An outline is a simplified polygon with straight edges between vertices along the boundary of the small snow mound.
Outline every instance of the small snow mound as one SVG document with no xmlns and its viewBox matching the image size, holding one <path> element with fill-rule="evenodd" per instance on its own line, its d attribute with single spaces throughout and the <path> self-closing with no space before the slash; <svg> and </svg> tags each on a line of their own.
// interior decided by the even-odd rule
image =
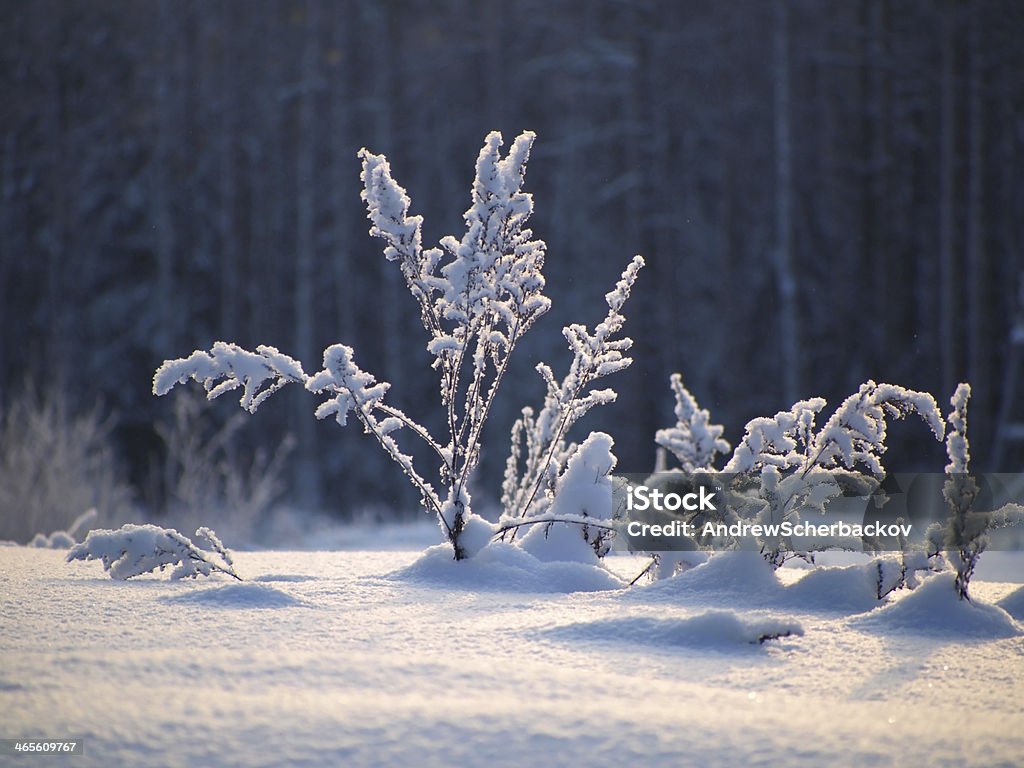
<svg viewBox="0 0 1024 768">
<path fill-rule="evenodd" d="M 703 599 L 709 596 L 719 597 L 724 596 L 750 603 L 761 604 L 768 600 L 777 600 L 783 596 L 785 587 L 778 579 L 771 566 L 755 551 L 728 551 L 715 554 L 704 563 L 643 587 L 630 590 L 630 596 L 643 600 L 670 601 L 678 597 L 695 597 Z"/>
<path fill-rule="evenodd" d="M 250 580 L 257 582 L 302 582 L 315 580 L 315 577 L 311 576 L 292 574 L 265 574 L 254 577 Z"/>
<path fill-rule="evenodd" d="M 543 562 L 517 546 L 500 542 L 493 542 L 479 551 L 474 557 L 461 561 L 454 561 L 450 545 L 439 545 L 429 548 L 411 565 L 389 574 L 387 578 L 433 586 L 453 587 L 477 591 L 515 591 L 541 593 L 589 592 L 620 589 L 624 584 L 604 567 L 572 562 Z"/>
<path fill-rule="evenodd" d="M 249 583 L 241 583 L 203 589 L 191 589 L 183 593 L 163 598 L 165 602 L 174 603 L 196 604 L 216 607 L 231 608 L 281 608 L 307 605 L 303 601 L 279 589 L 261 584 Z"/>
<path fill-rule="evenodd" d="M 926 633 L 936 635 L 948 635 L 961 638 L 992 639 L 1022 635 L 1021 629 L 1006 611 L 994 605 L 959 599 L 954 590 L 954 574 L 946 573 L 931 577 L 921 586 L 900 600 L 856 620 L 853 626 L 866 629 L 887 629 Z"/>
<path fill-rule="evenodd" d="M 873 563 L 843 567 L 822 567 L 813 569 L 798 581 L 785 588 L 791 603 L 802 608 L 855 613 L 869 611 L 878 606 L 878 567 Z"/>
<path fill-rule="evenodd" d="M 996 605 L 1004 610 L 1011 616 L 1019 621 L 1024 621 L 1024 587 L 1020 587 L 997 602 Z"/>
<path fill-rule="evenodd" d="M 767 616 L 743 617 L 731 611 L 711 610 L 698 615 L 676 619 L 660 619 L 644 616 L 609 619 L 565 625 L 546 631 L 549 636 L 570 638 L 574 640 L 609 640 L 631 645 L 704 647 L 712 649 L 763 643 L 768 640 L 797 635 L 802 636 L 804 631 L 800 624 L 791 620 Z"/>
</svg>

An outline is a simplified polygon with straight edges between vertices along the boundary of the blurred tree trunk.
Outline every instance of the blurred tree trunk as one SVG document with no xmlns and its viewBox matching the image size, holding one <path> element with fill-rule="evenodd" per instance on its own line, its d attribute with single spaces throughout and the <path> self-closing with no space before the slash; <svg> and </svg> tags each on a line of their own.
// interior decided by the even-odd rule
<svg viewBox="0 0 1024 768">
<path fill-rule="evenodd" d="M 17 138 L 16 132 L 12 129 L 4 133 L 2 152 L 0 159 L 0 307 L 9 307 L 12 300 L 8 292 L 9 277 L 17 252 L 14 208 L 16 201 L 16 173 L 15 169 Z M 8 358 L 6 346 L 7 336 L 0 332 L 0 410 L 4 404 L 8 375 Z"/>
<path fill-rule="evenodd" d="M 955 139 L 954 24 L 954 4 L 947 0 L 941 10 L 941 61 L 939 139 L 939 211 L 938 232 L 940 285 L 939 300 L 939 345 L 942 394 L 939 399 L 947 398 L 955 386 L 956 368 L 954 325 L 956 290 L 953 196 L 954 192 Z"/>
<path fill-rule="evenodd" d="M 172 106 L 171 87 L 175 43 L 177 35 L 171 0 L 161 0 L 159 10 L 159 56 L 157 62 L 155 133 L 156 140 L 152 202 L 152 217 L 156 231 L 157 287 L 157 332 L 156 347 L 160 354 L 172 354 L 177 343 L 177 313 L 181 308 L 175 306 L 175 281 L 174 272 L 176 243 L 172 207 L 172 158 L 176 119 Z"/>
<path fill-rule="evenodd" d="M 374 143 L 378 146 L 371 146 L 372 151 L 387 154 L 393 159 L 398 153 L 393 133 L 392 112 L 401 110 L 396 95 L 392 59 L 399 56 L 401 48 L 393 38 L 391 24 L 392 7 L 384 3 L 368 3 L 362 7 L 368 21 L 370 46 L 384 53 L 372 55 L 371 77 L 373 82 Z M 383 286 L 381 308 L 376 319 L 379 324 L 384 355 L 384 379 L 393 382 L 405 381 L 403 354 L 406 338 L 402 332 L 399 317 L 403 303 L 401 277 L 396 265 L 381 258 L 377 262 Z M 395 170 L 396 175 L 401 178 L 401 170 Z"/>
<path fill-rule="evenodd" d="M 793 196 L 791 129 L 789 25 L 788 0 L 775 0 L 773 8 L 774 101 L 775 181 L 775 209 L 776 231 L 775 266 L 779 324 L 780 359 L 782 394 L 787 404 L 795 402 L 800 395 L 801 343 L 800 339 L 797 300 L 797 277 L 794 260 L 792 209 Z"/>
<path fill-rule="evenodd" d="M 887 3 L 883 0 L 865 0 L 864 88 L 865 94 L 864 127 L 865 169 L 865 196 L 863 208 L 863 266 L 870 270 L 871 296 L 869 302 L 875 322 L 871 323 L 870 358 L 872 369 L 887 368 L 897 362 L 890 359 L 891 337 L 897 330 L 891 305 L 899 299 L 889 294 L 893 268 L 889 242 L 889 208 L 892 196 L 888 181 L 889 153 L 887 128 L 889 119 L 888 96 Z"/>
<path fill-rule="evenodd" d="M 307 365 L 315 363 L 315 352 L 313 335 L 315 263 L 315 171 L 317 139 L 315 104 L 319 59 L 320 0 L 305 0 L 305 34 L 299 88 L 299 138 L 295 148 L 297 197 L 296 204 L 296 265 L 294 299 L 295 335 L 294 345 L 297 357 Z M 316 508 L 320 503 L 320 477 L 316 462 L 315 422 L 309 417 L 309 404 L 303 399 L 296 398 L 296 419 L 298 433 L 297 480 L 297 497 L 305 508 Z"/>
<path fill-rule="evenodd" d="M 966 274 L 967 294 L 967 378 L 972 387 L 972 399 L 978 405 L 980 418 L 972 420 L 972 429 L 975 433 L 974 443 L 979 446 L 976 452 L 984 453 L 991 436 L 990 424 L 993 411 L 991 407 L 990 362 L 990 330 L 985 322 L 989 306 L 987 281 L 989 273 L 983 233 L 984 221 L 984 196 L 982 154 L 982 59 L 980 3 L 976 0 L 971 4 L 968 31 L 967 137 L 968 149 Z"/>
<path fill-rule="evenodd" d="M 221 0 L 220 15 L 220 110 L 218 130 L 219 200 L 217 220 L 221 283 L 219 332 L 226 338 L 237 338 L 239 331 L 239 283 L 241 279 L 235 223 L 236 205 L 235 125 L 237 105 L 235 95 L 237 88 L 234 72 L 237 54 L 233 44 L 235 33 L 230 0 Z"/>
<path fill-rule="evenodd" d="M 53 9 L 40 2 L 40 13 L 46 16 L 46 28 L 52 29 L 51 52 L 48 62 L 49 87 L 48 110 L 45 117 L 51 174 L 49 187 L 51 214 L 43 234 L 46 252 L 46 317 L 48 321 L 48 342 L 46 346 L 46 359 L 42 366 L 48 373 L 45 377 L 55 382 L 57 390 L 63 390 L 67 374 L 69 344 L 66 309 L 68 305 L 65 278 L 68 273 L 66 260 L 69 255 L 69 198 L 74 182 L 67 163 L 68 151 L 69 94 L 66 70 L 71 57 L 69 39 L 72 24 L 65 11 L 66 6 L 58 3 L 57 19 L 52 17 Z"/>
<path fill-rule="evenodd" d="M 330 108 L 332 179 L 330 194 L 334 250 L 331 256 L 334 274 L 334 295 L 340 337 L 357 344 L 355 322 L 354 303 L 357 293 L 354 287 L 355 275 L 351 256 L 353 245 L 350 241 L 353 231 L 350 201 L 354 198 L 359 179 L 349 172 L 355 166 L 349 152 L 351 123 L 349 113 L 352 96 L 347 82 L 348 70 L 354 62 L 349 20 L 350 7 L 336 2 L 333 6 L 332 77 L 330 88 Z"/>
</svg>

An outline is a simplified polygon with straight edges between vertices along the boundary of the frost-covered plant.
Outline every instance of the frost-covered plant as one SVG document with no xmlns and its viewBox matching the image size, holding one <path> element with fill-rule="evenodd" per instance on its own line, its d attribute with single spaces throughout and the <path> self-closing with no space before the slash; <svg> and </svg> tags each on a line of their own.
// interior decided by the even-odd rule
<svg viewBox="0 0 1024 768">
<path fill-rule="evenodd" d="M 673 373 L 669 379 L 675 398 L 676 426 L 658 430 L 655 435 L 655 442 L 675 456 L 684 471 L 689 472 L 712 469 L 717 454 L 726 454 L 731 448 L 729 442 L 722 438 L 724 426 L 710 423 L 710 415 L 708 410 L 700 408 L 696 400 L 683 384 L 681 374 Z"/>
<path fill-rule="evenodd" d="M 176 566 L 170 575 L 171 579 L 195 578 L 221 572 L 241 581 L 234 568 L 231 555 L 211 529 L 203 527 L 196 530 L 195 536 L 201 547 L 177 531 L 153 525 L 124 524 L 119 530 L 96 529 L 91 531 L 83 542 L 69 550 L 66 561 L 101 559 L 104 568 L 114 579 L 124 580 L 146 573 L 165 570 L 168 565 Z"/>
<path fill-rule="evenodd" d="M 715 472 L 714 464 L 717 456 L 731 451 L 731 445 L 722 436 L 724 429 L 723 425 L 713 424 L 708 410 L 700 408 L 696 399 L 685 386 L 679 373 L 670 375 L 670 386 L 674 394 L 676 422 L 675 426 L 658 430 L 654 436 L 658 447 L 658 458 L 654 475 L 645 480 L 645 485 L 666 492 L 678 492 L 680 482 L 688 486 L 683 492 L 694 490 L 690 486 L 707 482 L 709 474 Z M 645 552 L 651 559 L 647 566 L 632 580 L 633 584 L 645 577 L 655 581 L 669 577 L 705 561 L 708 555 L 696 549 L 699 542 L 693 541 L 694 550 L 662 552 Z M 736 519 L 727 508 L 713 514 L 716 521 L 730 523 Z M 681 467 L 668 472 L 665 456 L 668 452 L 674 455 Z M 696 513 L 686 516 L 686 522 L 701 526 L 702 518 L 708 513 Z"/>
<path fill-rule="evenodd" d="M 854 488 L 859 495 L 876 486 L 884 475 L 882 457 L 886 450 L 887 417 L 902 418 L 915 412 L 931 429 L 936 438 L 941 440 L 945 431 L 942 416 L 932 395 L 889 384 L 878 384 L 869 380 L 843 402 L 820 429 L 815 429 L 816 418 L 826 404 L 820 397 L 802 401 L 770 418 L 757 418 L 748 423 L 744 436 L 722 472 L 756 480 L 754 492 L 740 499 L 740 515 L 767 526 L 778 525 L 786 521 L 798 523 L 803 512 L 823 513 L 828 502 L 843 492 L 845 486 Z M 766 535 L 761 542 L 762 555 L 776 567 L 792 556 L 809 558 L 808 554 L 794 550 L 792 542 L 779 535 Z"/>
<path fill-rule="evenodd" d="M 556 485 L 578 447 L 573 443 L 567 443 L 567 434 L 574 424 L 594 407 L 614 402 L 618 394 L 612 388 L 588 389 L 597 380 L 627 368 L 633 361 L 627 354 L 633 343 L 630 337 L 617 338 L 626 320 L 621 311 L 644 264 L 642 257 L 636 255 L 623 272 L 614 289 L 605 296 L 608 313 L 591 334 L 584 325 L 574 324 L 565 327 L 562 332 L 574 357 L 562 381 L 556 379 L 550 366 L 541 362 L 536 369 L 544 381 L 546 389 L 544 406 L 537 412 L 526 406 L 512 428 L 510 453 L 506 463 L 502 494 L 503 522 L 529 516 L 541 515 L 557 496 Z M 511 529 L 514 537 L 518 527 Z"/>
<path fill-rule="evenodd" d="M 511 355 L 523 335 L 549 307 L 542 270 L 546 246 L 525 225 L 533 209 L 532 197 L 520 190 L 534 133 L 520 134 L 504 159 L 500 156 L 501 135 L 495 131 L 488 136 L 478 158 L 470 208 L 465 212 L 466 232 L 463 238 L 443 237 L 440 248 L 423 249 L 421 239 L 422 217 L 409 215 L 410 199 L 393 179 L 386 157 L 361 150 L 363 194 L 372 226 L 369 232 L 386 240 L 385 258 L 396 262 L 417 305 L 429 339 L 427 345 L 440 381 L 440 400 L 446 416 L 447 438 L 438 440 L 412 418 L 383 400 L 390 386 L 357 366 L 352 348 L 338 343 L 324 350 L 322 371 L 308 376 L 296 360 L 267 345 L 250 352 L 230 343 L 217 342 L 209 352 L 197 351 L 187 358 L 164 362 L 154 377 L 154 393 L 161 395 L 190 378 L 203 383 L 210 398 L 241 387 L 241 406 L 252 413 L 274 392 L 292 382 L 329 398 L 316 409 L 317 418 L 334 417 L 343 427 L 352 413 L 419 490 L 423 505 L 437 517 L 457 560 L 470 556 L 491 537 L 491 525 L 471 512 L 467 485 L 479 458 L 481 435 Z M 447 491 L 442 495 L 414 468 L 412 457 L 401 450 L 393 435 L 402 428 L 424 441 L 439 459 L 439 476 Z M 581 345 L 590 339 L 581 332 L 575 337 Z"/>
<path fill-rule="evenodd" d="M 0 537 L 26 543 L 37 533 L 65 530 L 82 511 L 94 507 L 101 511 L 106 520 L 120 522 L 132 513 L 132 494 L 119 465 L 110 437 L 115 422 L 98 407 L 77 412 L 66 395 L 55 388 L 39 389 L 29 380 L 0 415 Z"/>
<path fill-rule="evenodd" d="M 926 532 L 926 550 L 929 557 L 938 557 L 944 550 L 956 573 L 954 584 L 958 597 L 963 600 L 969 600 L 969 584 L 979 559 L 989 542 L 988 534 L 991 529 L 1024 523 L 1024 508 L 1016 504 L 1008 504 L 995 511 L 974 509 L 980 489 L 970 472 L 970 448 L 967 436 L 967 408 L 971 392 L 969 384 L 960 382 L 951 399 L 952 409 L 947 418 L 949 426 L 946 439 L 947 464 L 943 495 L 950 513 L 945 524 L 933 524 Z"/>
<path fill-rule="evenodd" d="M 907 521 L 902 517 L 897 517 L 894 522 L 900 529 L 898 536 L 899 549 L 895 556 L 885 552 L 887 548 L 884 541 L 878 537 L 870 538 L 865 537 L 862 543 L 864 551 L 873 553 L 877 556 L 869 565 L 876 569 L 876 594 L 879 601 L 898 589 L 914 589 L 921 584 L 920 574 L 939 569 L 933 558 L 928 556 L 923 548 L 911 542 L 904 533 L 902 527 Z"/>
</svg>

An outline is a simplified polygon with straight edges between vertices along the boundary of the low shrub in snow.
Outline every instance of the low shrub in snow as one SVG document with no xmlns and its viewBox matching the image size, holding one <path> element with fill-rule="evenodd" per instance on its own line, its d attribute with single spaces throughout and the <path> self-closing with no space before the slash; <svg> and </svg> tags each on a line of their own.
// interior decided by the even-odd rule
<svg viewBox="0 0 1024 768">
<path fill-rule="evenodd" d="M 66 558 L 68 562 L 75 560 L 101 560 L 104 568 L 115 579 L 124 580 L 146 573 L 163 570 L 169 565 L 176 566 L 169 576 L 173 579 L 194 578 L 220 572 L 241 580 L 235 571 L 231 555 L 211 529 L 203 527 L 196 530 L 195 536 L 201 547 L 177 531 L 147 524 L 143 525 L 126 524 L 117 530 L 96 529 L 91 531 L 84 541 L 71 549 Z"/>
<path fill-rule="evenodd" d="M 106 520 L 119 522 L 132 514 L 131 493 L 118 465 L 109 437 L 113 424 L 98 407 L 85 412 L 76 412 L 65 394 L 54 388 L 41 391 L 29 382 L 0 415 L 0 511 L 0 538 L 26 543 L 37 533 L 65 530 L 84 509 L 96 508 Z"/>
<path fill-rule="evenodd" d="M 949 427 L 946 439 L 947 464 L 943 495 L 949 510 L 949 515 L 945 524 L 933 524 L 926 533 L 926 546 L 928 559 L 944 557 L 955 571 L 954 588 L 960 599 L 969 600 L 969 584 L 979 559 L 989 542 L 988 534 L 991 529 L 1024 523 L 1024 508 L 1016 504 L 1008 504 L 995 511 L 975 510 L 979 489 L 974 477 L 970 473 L 970 456 L 967 432 L 967 407 L 971 392 L 969 384 L 960 383 L 951 399 L 952 410 L 947 418 Z"/>
<path fill-rule="evenodd" d="M 916 413 L 931 429 L 936 438 L 941 440 L 944 433 L 942 416 L 932 395 L 889 384 L 878 384 L 869 380 L 842 403 L 823 426 L 816 428 L 816 419 L 827 403 L 821 397 L 802 401 L 770 418 L 757 418 L 748 423 L 743 438 L 722 471 L 749 480 L 749 488 L 739 506 L 741 516 L 766 524 L 798 521 L 804 513 L 824 514 L 826 504 L 852 486 L 860 495 L 878 486 L 885 474 L 882 457 L 886 450 L 887 418 L 901 418 Z M 782 537 L 767 537 L 759 543 L 764 557 L 776 567 L 792 556 L 808 558 L 808 554 L 795 549 L 792 542 Z"/>
<path fill-rule="evenodd" d="M 689 473 L 713 469 L 716 457 L 731 450 L 731 444 L 722 437 L 724 426 L 710 423 L 710 415 L 708 410 L 700 408 L 695 398 L 683 384 L 681 374 L 675 373 L 670 376 L 670 383 L 675 399 L 674 411 L 677 421 L 674 427 L 657 430 L 654 440 L 660 448 L 673 454 L 684 471 Z"/>
<path fill-rule="evenodd" d="M 849 490 L 864 496 L 877 488 L 885 474 L 882 457 L 886 450 L 887 419 L 917 414 L 940 440 L 945 432 L 942 416 L 932 395 L 869 380 L 843 402 L 820 428 L 815 425 L 827 402 L 821 398 L 803 400 L 769 418 L 758 417 L 747 423 L 744 435 L 720 471 L 714 465 L 716 457 L 729 451 L 731 445 L 722 438 L 723 427 L 711 423 L 709 411 L 701 409 L 677 373 L 670 380 L 676 402 L 676 426 L 658 431 L 655 438 L 660 447 L 673 454 L 692 481 L 700 482 L 703 475 L 715 475 L 725 479 L 724 488 L 730 503 L 719 505 L 717 521 L 730 525 L 744 520 L 766 526 L 799 522 L 803 514 L 823 514 L 829 502 Z M 794 546 L 789 537 L 765 535 L 758 540 L 760 553 L 775 569 L 794 556 L 813 562 L 813 555 Z M 907 581 L 907 554 L 900 563 L 885 558 L 876 561 L 879 599 Z M 643 573 L 656 579 L 666 577 L 689 565 L 690 556 L 685 553 L 653 553 L 652 563 Z M 738 543 L 721 537 L 699 537 L 694 545 L 714 549 L 730 548 Z M 686 520 L 702 530 L 707 512 L 695 512 Z M 850 542 L 844 545 L 858 549 L 862 542 Z"/>
<path fill-rule="evenodd" d="M 928 527 L 923 545 L 914 545 L 901 535 L 898 557 L 877 557 L 863 573 L 870 578 L 878 601 L 896 589 L 917 587 L 921 574 L 943 570 L 948 561 L 955 572 L 953 584 L 960 599 L 969 599 L 968 584 L 987 543 L 989 530 L 1024 523 L 1024 507 L 1011 503 L 991 512 L 974 508 L 979 489 L 969 470 L 970 458 L 966 415 L 970 386 L 962 382 L 951 399 L 952 410 L 944 420 L 932 395 L 870 380 L 847 398 L 819 430 L 814 425 L 826 402 L 820 398 L 804 400 L 770 418 L 756 418 L 748 423 L 743 438 L 721 471 L 731 503 L 721 506 L 721 522 L 732 523 L 740 519 L 760 523 L 798 522 L 802 514 L 824 513 L 828 503 L 849 488 L 861 496 L 878 489 L 885 472 L 881 459 L 886 450 L 886 418 L 918 414 L 939 440 L 944 438 L 948 460 L 943 495 L 949 510 L 947 521 Z M 678 459 L 683 471 L 699 478 L 702 473 L 715 473 L 714 457 L 730 448 L 721 438 L 722 427 L 714 424 L 675 374 L 670 381 L 676 398 L 677 426 L 657 432 L 656 441 Z M 813 553 L 801 551 L 783 537 L 763 537 L 758 543 L 762 555 L 775 569 L 793 556 L 813 562 Z M 664 578 L 692 565 L 694 552 L 655 553 L 641 576 Z M 879 541 L 833 542 L 839 548 L 879 550 Z M 699 539 L 696 546 L 717 549 L 733 547 L 737 542 Z M 694 512 L 686 522 L 702 523 Z"/>
<path fill-rule="evenodd" d="M 471 207 L 465 212 L 466 233 L 460 238 L 446 236 L 437 248 L 422 248 L 422 217 L 409 215 L 410 201 L 404 189 L 393 180 L 387 158 L 362 149 L 363 198 L 372 224 L 370 233 L 385 240 L 384 256 L 397 265 L 419 309 L 438 381 L 448 435 L 439 440 L 406 413 L 384 402 L 390 386 L 357 366 L 352 348 L 338 343 L 324 350 L 322 371 L 306 375 L 300 362 L 267 345 L 250 352 L 231 343 L 217 342 L 209 352 L 196 350 L 187 358 L 165 361 L 154 375 L 153 390 L 158 396 L 191 378 L 203 384 L 210 398 L 241 388 L 240 406 L 253 413 L 273 393 L 292 382 L 329 398 L 316 409 L 317 418 L 332 416 L 344 427 L 352 413 L 419 491 L 424 508 L 436 515 L 457 561 L 472 556 L 493 537 L 494 527 L 471 511 L 468 484 L 479 459 L 482 432 L 513 352 L 522 337 L 549 308 L 542 271 L 546 246 L 525 226 L 533 210 L 532 197 L 521 189 L 534 134 L 526 131 L 515 140 L 504 159 L 500 153 L 501 135 L 489 133 L 477 160 Z M 593 405 L 610 400 L 605 390 L 584 392 L 591 380 L 628 366 L 629 339 L 613 340 L 623 320 L 618 312 L 642 263 L 638 256 L 608 298 L 609 315 L 592 335 L 583 326 L 571 325 L 564 331 L 576 356 L 568 377 L 559 384 L 546 366 L 541 369 L 552 401 L 530 428 L 544 443 L 522 487 L 529 507 L 541 488 L 551 488 L 554 481 L 549 466 L 560 467 L 567 452 L 561 444 L 567 426 Z M 401 430 L 423 441 L 437 458 L 442 493 L 413 466 L 413 458 L 402 451 L 394 435 Z"/>
</svg>

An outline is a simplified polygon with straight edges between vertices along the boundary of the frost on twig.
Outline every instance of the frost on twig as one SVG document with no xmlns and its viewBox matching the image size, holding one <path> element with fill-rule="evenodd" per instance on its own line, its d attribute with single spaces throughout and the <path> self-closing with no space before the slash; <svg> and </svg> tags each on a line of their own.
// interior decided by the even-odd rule
<svg viewBox="0 0 1024 768">
<path fill-rule="evenodd" d="M 967 408 L 971 392 L 969 384 L 960 383 L 951 399 L 952 409 L 948 417 L 949 429 L 946 439 L 946 450 L 949 461 L 945 468 L 947 477 L 943 487 L 943 495 L 949 509 L 945 544 L 953 551 L 952 560 L 956 571 L 955 588 L 960 599 L 969 599 L 968 587 L 978 560 L 988 543 L 987 533 L 990 513 L 974 511 L 973 507 L 979 491 L 976 481 L 969 473 L 970 457 L 967 433 Z"/>
<path fill-rule="evenodd" d="M 681 374 L 675 373 L 670 376 L 670 382 L 675 398 L 675 414 L 677 422 L 674 427 L 661 429 L 656 432 L 655 443 L 671 452 L 677 459 L 685 472 L 712 469 L 715 458 L 718 454 L 727 453 L 731 448 L 729 442 L 722 438 L 724 426 L 716 424 L 711 424 L 709 410 L 699 408 L 696 400 L 683 384 Z"/>
<path fill-rule="evenodd" d="M 240 400 L 241 407 L 252 414 L 272 394 L 292 382 L 305 382 L 307 378 L 299 362 L 270 346 L 259 346 L 254 354 L 232 343 L 220 341 L 215 343 L 209 352 L 196 350 L 189 357 L 166 361 L 157 369 L 153 381 L 153 393 L 159 396 L 166 394 L 176 385 L 192 379 L 202 384 L 211 400 L 240 387 L 243 391 Z"/>
<path fill-rule="evenodd" d="M 1024 507 L 1014 503 L 1007 504 L 995 510 L 979 510 L 975 508 L 980 489 L 970 471 L 970 447 L 967 435 L 967 408 L 971 392 L 969 384 L 960 383 L 951 399 L 952 409 L 947 418 L 949 427 L 946 439 L 947 464 L 943 493 L 949 512 L 945 525 L 934 524 L 926 531 L 926 552 L 929 557 L 936 557 L 944 551 L 955 572 L 954 586 L 960 600 L 969 600 L 969 584 L 981 555 L 988 545 L 991 530 L 1024 523 Z"/>
<path fill-rule="evenodd" d="M 542 363 L 536 367 L 546 386 L 545 402 L 539 413 L 527 406 L 512 427 L 510 454 L 506 463 L 502 497 L 503 513 L 506 518 L 540 515 L 553 500 L 556 481 L 577 448 L 574 444 L 567 444 L 566 435 L 575 423 L 595 406 L 614 402 L 617 396 L 613 388 L 588 389 L 596 380 L 627 368 L 633 361 L 627 354 L 633 343 L 630 337 L 617 338 L 626 320 L 621 311 L 644 264 L 642 257 L 636 255 L 623 272 L 614 289 L 604 297 L 609 311 L 591 334 L 584 325 L 572 324 L 562 329 L 574 357 L 565 378 L 558 382 L 548 364 Z"/>
<path fill-rule="evenodd" d="M 753 490 L 740 497 L 741 515 L 767 525 L 799 521 L 802 513 L 823 513 L 828 502 L 849 487 L 861 496 L 877 486 L 884 474 L 882 457 L 886 450 L 887 419 L 916 414 L 930 427 L 935 437 L 941 440 L 944 434 L 942 415 L 932 395 L 889 384 L 878 384 L 869 380 L 843 402 L 820 429 L 815 428 L 816 418 L 827 403 L 821 398 L 799 401 L 790 410 L 777 413 L 773 418 L 757 418 L 748 423 L 745 434 L 724 469 L 725 474 L 737 474 L 741 483 L 753 480 Z M 761 541 L 762 555 L 777 568 L 789 557 L 809 557 L 808 553 L 796 551 L 791 541 L 775 535 Z"/>
<path fill-rule="evenodd" d="M 67 555 L 67 560 L 101 560 L 104 568 L 114 579 L 124 580 L 146 573 L 163 570 L 170 565 L 176 566 L 169 576 L 173 579 L 195 578 L 200 575 L 207 576 L 214 572 L 222 572 L 240 581 L 230 554 L 213 531 L 204 527 L 196 531 L 196 539 L 209 548 L 201 548 L 176 530 L 150 525 L 125 524 L 118 530 L 96 529 L 91 531 L 83 542 L 73 547 Z"/>
</svg>

